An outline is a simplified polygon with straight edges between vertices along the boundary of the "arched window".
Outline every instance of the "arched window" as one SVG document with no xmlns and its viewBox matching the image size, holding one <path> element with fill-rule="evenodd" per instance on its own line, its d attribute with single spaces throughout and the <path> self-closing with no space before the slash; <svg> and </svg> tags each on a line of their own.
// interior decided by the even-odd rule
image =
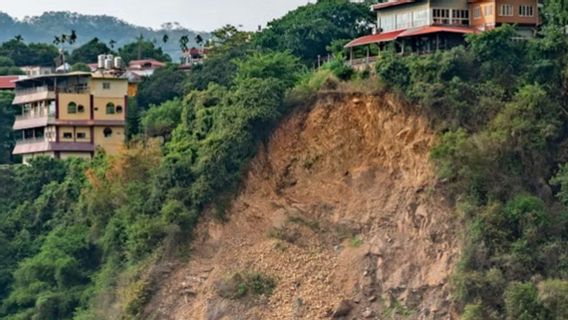
<svg viewBox="0 0 568 320">
<path fill-rule="evenodd" d="M 115 112 L 115 105 L 111 102 L 106 105 L 106 113 L 109 114 L 114 114 Z"/>
<path fill-rule="evenodd" d="M 103 132 L 105 138 L 111 137 L 113 132 L 112 133 L 112 129 L 108 127 L 104 129 Z"/>
<path fill-rule="evenodd" d="M 77 104 L 74 102 L 69 102 L 68 107 L 68 114 L 73 114 L 77 113 Z"/>
<path fill-rule="evenodd" d="M 119 105 L 120 106 L 116 106 L 116 113 L 121 114 L 123 111 L 123 107 Z"/>
<path fill-rule="evenodd" d="M 85 107 L 82 105 L 78 105 L 77 108 L 77 112 L 80 113 L 84 113 L 85 111 Z"/>
</svg>

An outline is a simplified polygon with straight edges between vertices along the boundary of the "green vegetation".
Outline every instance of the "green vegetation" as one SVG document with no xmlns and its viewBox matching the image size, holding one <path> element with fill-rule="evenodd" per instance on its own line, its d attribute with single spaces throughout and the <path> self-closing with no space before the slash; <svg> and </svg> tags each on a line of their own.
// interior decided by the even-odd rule
<svg viewBox="0 0 568 320">
<path fill-rule="evenodd" d="M 0 319 L 75 319 L 86 320 L 111 318 L 109 312 L 126 319 L 143 317 L 141 312 L 158 284 L 153 268 L 190 242 L 194 226 L 205 210 L 223 219 L 224 210 L 240 183 L 250 159 L 281 118 L 299 102 L 305 103 L 320 89 L 335 89 L 341 80 L 389 88 L 430 116 L 440 138 L 431 155 L 449 195 L 453 198 L 467 228 L 462 259 L 452 280 L 456 302 L 466 319 L 567 319 L 568 313 L 568 40 L 561 31 L 568 15 L 561 0 L 546 3 L 546 24 L 537 40 L 512 41 L 515 30 L 509 26 L 467 38 L 467 46 L 423 56 L 401 56 L 385 53 L 376 65 L 377 77 L 355 72 L 341 63 L 341 42 L 362 32 L 357 22 L 370 18 L 365 6 L 341 0 L 320 0 L 276 20 L 263 32 L 249 34 L 228 25 L 214 32 L 209 60 L 186 75 L 171 65 L 141 83 L 139 97 L 129 103 L 128 148 L 115 158 L 100 154 L 91 162 L 36 159 L 28 166 L 0 166 L 0 187 Z M 19 38 L 0 45 L 0 67 L 52 63 L 55 46 L 26 44 Z M 277 284 L 272 277 L 260 273 L 238 272 L 217 287 L 220 295 L 231 299 L 270 294 Z M 0 94 L 0 161 L 9 162 L 13 138 L 9 129 L 14 116 L 8 105 L 12 94 Z M 168 59 L 156 45 L 141 38 L 117 51 L 128 60 L 139 56 Z M 77 63 L 87 63 L 102 44 L 94 40 L 74 53 Z M 313 73 L 305 67 L 328 50 L 335 52 L 337 57 Z M 363 243 L 346 224 L 331 230 L 356 247 Z M 293 215 L 287 223 L 319 232 L 320 225 Z M 385 315 L 411 316 L 413 312 L 395 301 Z M 293 236 L 276 229 L 272 236 L 293 242 Z M 306 170 L 317 164 L 317 157 L 305 161 Z"/>
<path fill-rule="evenodd" d="M 561 319 L 555 316 L 564 312 L 557 303 L 547 304 L 539 289 L 552 281 L 562 283 L 568 278 L 568 219 L 566 149 L 568 138 L 567 98 L 568 40 L 559 27 L 549 20 L 540 37 L 534 40 L 514 41 L 515 30 L 511 25 L 468 37 L 466 46 L 426 56 L 399 56 L 385 53 L 377 64 L 376 71 L 382 81 L 429 114 L 440 133 L 440 140 L 431 155 L 450 194 L 454 197 L 467 227 L 466 242 L 461 260 L 453 280 L 457 302 L 462 306 L 465 319 Z M 547 11 L 547 17 L 558 16 L 558 12 Z M 552 290 L 562 292 L 561 285 Z"/>
<path fill-rule="evenodd" d="M 220 282 L 216 286 L 217 292 L 221 297 L 231 299 L 241 299 L 248 296 L 261 296 L 263 295 L 268 296 L 272 294 L 272 292 L 276 286 L 276 280 L 261 273 L 255 272 L 251 273 L 247 272 L 248 273 L 236 273 L 232 275 L 225 280 Z"/>
</svg>

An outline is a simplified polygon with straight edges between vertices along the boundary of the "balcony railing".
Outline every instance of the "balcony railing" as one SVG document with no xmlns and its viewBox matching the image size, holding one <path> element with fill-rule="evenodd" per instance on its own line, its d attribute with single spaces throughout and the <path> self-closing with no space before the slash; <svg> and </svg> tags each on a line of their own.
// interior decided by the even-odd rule
<svg viewBox="0 0 568 320">
<path fill-rule="evenodd" d="M 35 112 L 31 112 L 25 113 L 21 115 L 16 115 L 15 118 L 16 121 L 20 121 L 33 119 L 50 118 L 55 118 L 55 113 L 56 112 L 52 111 L 51 112 L 42 110 L 43 111 Z"/>
<path fill-rule="evenodd" d="M 16 140 L 16 145 L 25 145 L 30 144 L 45 143 L 49 142 L 47 138 L 45 137 L 34 137 L 36 138 L 31 138 Z"/>
<path fill-rule="evenodd" d="M 53 91 L 53 88 L 51 88 L 47 86 L 39 86 L 41 87 L 36 87 L 24 89 L 20 89 L 16 90 L 16 96 L 19 96 L 32 94 L 46 92 Z"/>
</svg>

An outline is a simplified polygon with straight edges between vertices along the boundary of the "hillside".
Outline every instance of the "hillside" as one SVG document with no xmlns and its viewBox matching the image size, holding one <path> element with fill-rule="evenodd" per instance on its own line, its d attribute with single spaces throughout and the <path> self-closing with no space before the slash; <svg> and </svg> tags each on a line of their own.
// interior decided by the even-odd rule
<svg viewBox="0 0 568 320">
<path fill-rule="evenodd" d="M 39 16 L 27 17 L 21 20 L 15 19 L 7 14 L 0 11 L 0 43 L 21 35 L 26 42 L 52 43 L 54 37 L 63 34 L 69 34 L 71 30 L 75 30 L 78 37 L 75 47 L 77 47 L 96 37 L 107 43 L 114 39 L 116 48 L 123 46 L 141 35 L 148 40 L 155 40 L 165 51 L 173 57 L 179 56 L 179 38 L 184 35 L 188 36 L 190 41 L 189 46 L 196 46 L 195 36 L 199 34 L 208 39 L 208 33 L 191 30 L 172 23 L 165 23 L 162 28 L 157 30 L 146 27 L 133 25 L 114 17 L 105 15 L 87 15 L 69 12 L 46 12 Z M 162 44 L 163 34 L 169 34 L 170 40 L 167 44 Z"/>
<path fill-rule="evenodd" d="M 316 102 L 299 108 L 282 122 L 253 160 L 239 195 L 231 204 L 226 223 L 213 219 L 205 219 L 199 224 L 196 239 L 192 244 L 189 263 L 178 263 L 164 279 L 156 280 L 158 292 L 146 309 L 145 319 L 314 319 L 329 318 L 345 300 L 354 308 L 345 319 L 357 317 L 372 318 L 369 314 L 397 319 L 410 315 L 412 319 L 440 319 L 448 317 L 451 309 L 448 279 L 458 258 L 460 228 L 448 202 L 437 187 L 428 154 L 436 138 L 428 126 L 427 118 L 390 95 L 332 92 L 321 93 Z M 246 297 L 239 299 L 223 298 L 223 289 L 234 274 L 258 273 L 276 279 L 276 288 L 269 298 Z"/>
</svg>

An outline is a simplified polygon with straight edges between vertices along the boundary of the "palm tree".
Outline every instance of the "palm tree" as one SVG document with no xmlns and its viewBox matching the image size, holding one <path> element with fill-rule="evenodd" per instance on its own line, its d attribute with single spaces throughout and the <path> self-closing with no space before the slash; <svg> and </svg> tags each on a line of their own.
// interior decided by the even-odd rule
<svg viewBox="0 0 568 320">
<path fill-rule="evenodd" d="M 14 40 L 18 41 L 16 42 L 21 42 L 23 41 L 23 37 L 21 35 L 16 35 L 14 38 Z"/>
<path fill-rule="evenodd" d="M 186 35 L 185 35 L 181 37 L 180 38 L 179 42 L 181 50 L 184 52 L 186 52 L 188 49 L 189 37 Z"/>
<path fill-rule="evenodd" d="M 201 35 L 198 34 L 195 38 L 196 43 L 201 46 L 204 40 Z"/>
<path fill-rule="evenodd" d="M 76 42 L 77 38 L 76 31 L 74 30 L 72 30 L 70 35 L 69 36 L 69 42 L 70 44 L 74 44 Z"/>
</svg>

